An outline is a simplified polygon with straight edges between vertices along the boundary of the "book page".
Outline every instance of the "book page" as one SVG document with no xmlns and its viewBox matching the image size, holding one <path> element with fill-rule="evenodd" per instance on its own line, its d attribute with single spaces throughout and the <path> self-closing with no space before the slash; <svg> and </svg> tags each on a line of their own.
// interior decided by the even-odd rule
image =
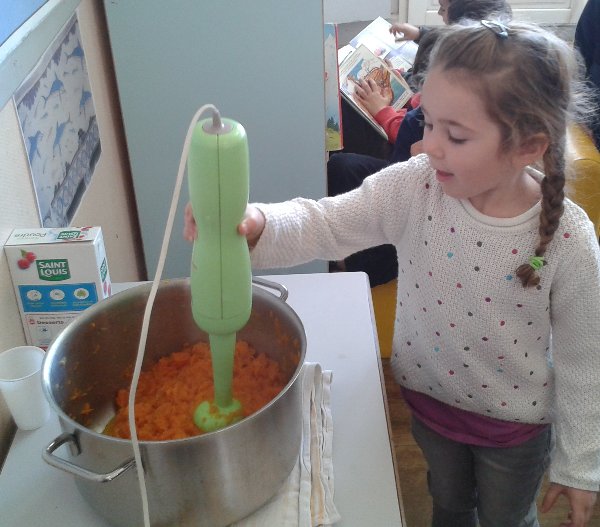
<svg viewBox="0 0 600 527">
<path fill-rule="evenodd" d="M 348 44 L 338 49 L 338 64 L 340 64 L 345 60 L 348 55 L 355 51 L 355 48 Z"/>
<path fill-rule="evenodd" d="M 382 17 L 378 17 L 360 32 L 350 41 L 350 45 L 357 49 L 361 45 L 365 46 L 377 56 L 386 61 L 395 69 L 406 71 L 412 67 L 416 53 L 418 49 L 418 45 L 412 41 L 397 41 L 394 35 L 389 32 L 391 24 Z"/>
<path fill-rule="evenodd" d="M 412 68 L 418 48 L 418 45 L 413 41 L 403 41 L 396 47 L 392 49 L 383 57 L 393 68 L 402 72 L 407 71 Z"/>
<path fill-rule="evenodd" d="M 378 17 L 354 37 L 350 42 L 353 47 L 357 49 L 360 45 L 364 45 L 376 55 L 383 58 L 387 53 L 403 44 L 402 42 L 396 42 L 395 37 L 389 31 L 391 24 L 381 17 Z"/>
</svg>

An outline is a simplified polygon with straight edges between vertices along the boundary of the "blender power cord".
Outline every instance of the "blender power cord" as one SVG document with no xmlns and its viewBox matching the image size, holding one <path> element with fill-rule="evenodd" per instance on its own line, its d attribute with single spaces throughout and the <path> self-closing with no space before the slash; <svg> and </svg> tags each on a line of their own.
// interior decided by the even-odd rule
<svg viewBox="0 0 600 527">
<path fill-rule="evenodd" d="M 128 401 L 128 417 L 135 462 L 137 469 L 138 481 L 141 495 L 144 523 L 144 527 L 151 527 L 147 491 L 141 454 L 135 421 L 135 398 L 144 356 L 151 313 L 163 270 L 182 185 L 192 133 L 197 122 L 206 111 L 212 111 L 214 125 L 220 128 L 221 124 L 219 110 L 213 104 L 207 104 L 199 108 L 192 119 L 186 135 L 181 156 L 170 208 L 156 271 L 144 312 L 142 326 L 138 348 L 130 389 Z"/>
</svg>

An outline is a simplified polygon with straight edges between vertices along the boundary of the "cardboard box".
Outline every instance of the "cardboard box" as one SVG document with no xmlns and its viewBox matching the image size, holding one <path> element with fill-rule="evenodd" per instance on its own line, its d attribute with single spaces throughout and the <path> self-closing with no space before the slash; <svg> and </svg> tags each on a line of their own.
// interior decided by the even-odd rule
<svg viewBox="0 0 600 527">
<path fill-rule="evenodd" d="M 27 343 L 46 349 L 58 334 L 82 311 L 111 294 L 111 284 L 106 254 L 100 227 L 87 227 L 79 228 L 61 228 L 14 229 L 4 246 L 25 332 Z"/>
</svg>

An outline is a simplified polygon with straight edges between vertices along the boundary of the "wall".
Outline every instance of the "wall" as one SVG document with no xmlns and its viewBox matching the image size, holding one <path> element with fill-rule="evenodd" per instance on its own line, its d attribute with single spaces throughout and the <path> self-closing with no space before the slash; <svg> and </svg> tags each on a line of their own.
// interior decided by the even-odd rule
<svg viewBox="0 0 600 527">
<path fill-rule="evenodd" d="M 101 225 L 103 232 L 111 277 L 114 282 L 131 281 L 145 278 L 138 225 L 136 216 L 117 95 L 103 11 L 100 3 L 94 0 L 83 0 L 79 3 L 71 1 L 71 5 L 77 6 L 79 24 L 101 137 L 102 152 L 91 182 L 72 221 L 73 225 Z M 26 150 L 21 136 L 16 111 L 11 98 L 0 109 L 0 240 L 4 243 L 13 227 L 40 227 L 34 193 L 29 172 Z M 4 252 L 0 256 L 0 350 L 19 345 L 25 344 L 21 323 Z M 0 465 L 13 433 L 13 424 L 4 402 L 0 396 Z M 15 71 L 19 71 L 19 59 L 13 59 L 16 66 L 9 75 L 4 67 L 0 67 L 0 84 L 15 83 Z M 56 10 L 64 9 L 68 2 L 58 0 L 50 3 L 48 17 L 56 16 Z M 42 41 L 38 44 L 40 56 L 49 44 Z M 5 45 L 13 45 L 10 38 Z M 35 35 L 35 26 L 30 33 Z"/>
<path fill-rule="evenodd" d="M 192 118 L 199 107 L 207 103 L 215 105 L 223 116 L 241 122 L 247 132 L 250 164 L 250 201 L 276 202 L 297 197 L 320 198 L 326 195 L 325 116 L 323 33 L 323 0 L 308 0 L 292 3 L 275 0 L 234 0 L 220 1 L 176 0 L 176 8 L 162 0 L 104 0 L 113 55 L 148 271 L 151 277 L 155 274 L 185 136 Z M 189 276 L 191 247 L 178 233 L 181 223 L 179 219 L 171 238 L 162 276 L 168 278 Z M 326 270 L 326 262 L 315 261 L 283 271 L 276 268 L 272 272 L 321 272 Z M 181 193 L 176 218 L 181 218 L 187 195 L 187 179 Z M 286 37 L 281 31 L 294 21 L 293 39 Z"/>
<path fill-rule="evenodd" d="M 324 0 L 324 21 L 334 23 L 343 23 L 372 20 L 379 16 L 389 18 L 391 14 L 398 14 L 398 0 L 371 0 L 367 2 L 355 0 Z"/>
</svg>

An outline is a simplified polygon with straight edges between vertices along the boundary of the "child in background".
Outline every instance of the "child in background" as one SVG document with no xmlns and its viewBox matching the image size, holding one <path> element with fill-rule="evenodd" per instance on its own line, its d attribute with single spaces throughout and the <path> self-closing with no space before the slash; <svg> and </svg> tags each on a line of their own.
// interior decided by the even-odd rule
<svg viewBox="0 0 600 527">
<path fill-rule="evenodd" d="M 360 103 L 375 119 L 383 128 L 388 136 L 388 141 L 393 145 L 401 123 L 407 111 L 418 107 L 419 101 L 418 94 L 411 99 L 409 107 L 397 111 L 389 105 L 389 100 L 384 97 L 373 83 L 367 83 L 362 81 L 354 94 Z M 444 24 L 449 25 L 456 23 L 463 19 L 478 20 L 492 16 L 496 17 L 502 16 L 508 21 L 512 16 L 512 9 L 506 0 L 440 0 L 438 13 L 442 18 Z M 419 44 L 419 49 L 423 45 L 424 36 L 434 28 L 417 28 L 408 24 L 393 24 L 389 31 L 395 35 L 399 30 L 403 32 L 405 40 L 416 40 Z M 418 82 L 412 82 L 412 72 L 405 72 L 405 77 L 414 87 L 418 87 Z M 409 28 L 414 28 L 418 34 L 417 39 L 409 37 L 416 32 Z M 405 26 L 406 33 L 398 29 L 401 26 Z"/>
<path fill-rule="evenodd" d="M 350 153 L 333 153 L 328 161 L 327 168 L 328 196 L 332 196 L 346 192 L 360 186 L 365 177 L 374 173 L 394 162 L 405 161 L 410 157 L 409 152 L 411 144 L 421 140 L 423 134 L 422 125 L 417 124 L 422 112 L 416 108 L 407 112 L 402 121 L 400 128 L 396 133 L 394 147 L 389 159 L 382 159 L 366 155 Z M 427 67 L 429 55 L 440 33 L 445 28 L 435 28 L 428 32 L 423 38 L 416 55 L 412 75 L 414 83 L 419 86 Z M 408 116 L 410 123 L 405 123 Z M 390 107 L 393 112 L 396 111 Z"/>
<path fill-rule="evenodd" d="M 391 25 L 389 32 L 395 36 L 397 41 L 405 41 L 409 40 L 419 44 L 422 37 L 429 31 L 429 27 L 418 27 L 408 23 L 397 23 Z M 448 15 L 448 5 L 451 0 L 439 0 L 439 5 L 438 14 L 442 19 L 445 24 L 449 24 Z"/>
<path fill-rule="evenodd" d="M 477 20 L 492 14 L 512 16 L 512 10 L 508 3 L 495 0 L 440 0 L 439 3 L 438 15 L 443 19 L 444 24 L 450 24 L 463 18 L 471 20 Z M 398 41 L 409 40 L 419 43 L 422 37 L 431 29 L 423 26 L 419 27 L 406 23 L 392 24 L 389 31 L 394 35 Z"/>
<path fill-rule="evenodd" d="M 372 245 L 390 243 L 398 248 L 399 272 L 392 369 L 413 415 L 413 433 L 428 462 L 434 527 L 519 527 L 538 526 L 536 500 L 547 465 L 551 482 L 541 509 L 547 512 L 562 494 L 569 500 L 571 511 L 564 525 L 582 527 L 588 524 L 600 482 L 600 250 L 593 226 L 583 210 L 563 196 L 565 180 L 565 138 L 575 93 L 573 82 L 576 72 L 573 49 L 558 37 L 531 24 L 484 22 L 449 27 L 436 43 L 422 90 L 421 107 L 425 116 L 424 154 L 386 168 L 349 193 L 316 201 L 298 198 L 285 203 L 250 205 L 238 231 L 247 237 L 255 268 L 290 266 L 316 259 L 335 260 Z M 195 229 L 188 209 L 184 236 L 193 240 Z M 541 159 L 544 173 L 529 168 Z"/>
<path fill-rule="evenodd" d="M 345 99 L 341 98 L 341 107 L 344 142 L 344 153 L 367 155 L 382 159 L 388 159 L 392 154 L 392 149 L 402 121 L 408 111 L 417 107 L 419 99 L 418 93 L 412 97 L 404 108 L 397 110 L 390 106 L 390 99 L 385 97 L 374 83 L 367 83 L 361 80 L 355 91 L 354 97 L 374 118 L 382 127 L 387 135 L 387 140 L 383 139 Z M 446 24 L 445 7 L 450 0 L 441 0 L 439 13 Z M 400 72 L 414 89 L 414 83 L 411 82 L 412 72 Z M 485 2 L 491 1 L 505 4 L 507 0 L 485 0 Z M 475 18 L 482 18 L 484 14 Z M 466 0 L 456 0 L 462 2 Z"/>
</svg>

